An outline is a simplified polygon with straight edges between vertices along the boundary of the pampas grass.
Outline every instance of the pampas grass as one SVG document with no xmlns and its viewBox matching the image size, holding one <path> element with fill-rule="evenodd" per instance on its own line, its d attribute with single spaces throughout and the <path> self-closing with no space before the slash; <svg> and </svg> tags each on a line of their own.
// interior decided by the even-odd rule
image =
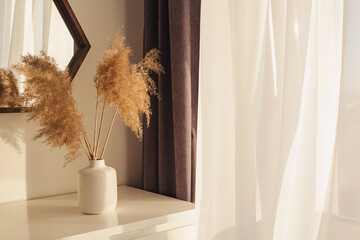
<svg viewBox="0 0 360 240">
<path fill-rule="evenodd" d="M 159 60 L 159 51 L 154 49 L 148 52 L 139 63 L 131 64 L 129 58 L 132 54 L 131 48 L 125 44 L 125 38 L 117 33 L 113 39 L 98 64 L 94 82 L 97 90 L 94 132 L 92 145 L 89 141 L 82 121 L 82 117 L 77 110 L 74 98 L 72 97 L 71 82 L 67 70 L 60 70 L 55 61 L 44 52 L 37 56 L 31 55 L 22 56 L 20 63 L 14 66 L 15 70 L 26 77 L 26 82 L 23 99 L 30 106 L 29 119 L 35 121 L 40 127 L 34 139 L 41 139 L 52 148 L 65 146 L 69 151 L 65 158 L 65 165 L 76 159 L 80 155 L 79 151 L 81 147 L 89 159 L 95 160 L 103 158 L 116 115 L 120 115 L 126 125 L 134 132 L 138 139 L 142 140 L 143 131 L 142 120 L 143 114 L 147 119 L 147 125 L 149 125 L 151 113 L 150 104 L 150 95 L 157 95 L 155 82 L 151 79 L 150 74 L 154 73 L 159 74 L 164 72 Z M 100 143 L 103 126 L 105 107 L 113 107 L 115 110 L 104 142 Z M 99 102 L 103 103 L 99 125 Z M 100 153 L 100 145 L 104 146 Z"/>
<path fill-rule="evenodd" d="M 10 69 L 0 68 L 0 107 L 21 107 L 22 105 L 22 100 L 19 93 L 18 86 L 18 81 L 14 74 Z"/>
<path fill-rule="evenodd" d="M 53 148 L 64 146 L 70 151 L 65 157 L 65 164 L 69 163 L 76 159 L 79 155 L 79 150 L 82 146 L 81 137 L 86 136 L 84 132 L 80 114 L 78 113 L 72 93 L 71 83 L 69 75 L 66 70 L 60 70 L 56 64 L 54 59 L 48 56 L 45 52 L 41 52 L 39 56 L 27 55 L 22 57 L 20 63 L 14 66 L 14 69 L 26 77 L 26 82 L 24 92 L 24 98 L 29 108 L 29 120 L 35 121 L 40 127 L 33 140 L 40 139 Z"/>
<path fill-rule="evenodd" d="M 151 112 L 150 105 L 150 95 L 157 95 L 155 82 L 149 76 L 151 72 L 159 74 L 164 72 L 163 68 L 159 61 L 159 51 L 154 49 L 148 52 L 142 60 L 136 64 L 131 64 L 129 58 L 132 54 L 131 48 L 125 44 L 125 38 L 120 35 L 115 35 L 108 48 L 104 54 L 98 65 L 96 74 L 94 80 L 97 91 L 98 99 L 100 98 L 106 106 L 112 106 L 116 108 L 113 116 L 113 120 L 118 112 L 126 125 L 132 130 L 139 140 L 142 140 L 143 131 L 142 120 L 144 113 L 147 119 L 147 125 L 149 125 Z M 102 158 L 106 146 L 108 135 L 103 150 L 100 156 Z M 97 146 L 95 149 L 95 155 L 97 155 Z"/>
</svg>

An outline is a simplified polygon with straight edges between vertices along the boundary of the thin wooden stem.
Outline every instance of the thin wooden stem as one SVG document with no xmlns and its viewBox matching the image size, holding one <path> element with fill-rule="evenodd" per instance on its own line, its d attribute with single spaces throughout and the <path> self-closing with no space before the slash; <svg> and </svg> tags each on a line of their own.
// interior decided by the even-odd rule
<svg viewBox="0 0 360 240">
<path fill-rule="evenodd" d="M 90 145 L 89 144 L 87 137 L 85 132 L 83 132 L 83 138 L 86 144 L 86 146 L 88 150 L 88 152 L 91 158 L 93 158 L 93 156 Z"/>
<path fill-rule="evenodd" d="M 95 158 L 96 159 L 97 159 L 97 155 L 99 147 L 100 140 L 101 134 L 102 129 L 103 121 L 105 106 L 105 102 L 104 102 L 102 110 L 101 118 L 100 123 L 98 137 L 96 146 L 95 155 L 94 154 Z"/>
<path fill-rule="evenodd" d="M 103 156 L 107 145 L 111 130 L 113 126 L 114 121 L 116 116 L 117 110 L 119 108 L 116 108 L 115 112 L 114 112 L 110 127 L 109 128 L 106 139 L 104 145 L 100 158 L 101 159 L 103 159 Z"/>
<path fill-rule="evenodd" d="M 86 144 L 87 150 L 88 148 L 88 152 L 90 156 L 90 157 L 94 157 L 93 156 L 89 142 L 84 128 L 83 125 L 81 125 L 82 129 L 83 138 Z"/>
<path fill-rule="evenodd" d="M 99 102 L 98 100 L 99 98 L 97 94 L 96 104 L 96 108 L 95 121 L 94 131 L 93 142 L 93 147 L 92 151 L 93 155 L 95 154 L 96 142 L 96 134 L 97 128 L 98 112 L 98 106 Z"/>
<path fill-rule="evenodd" d="M 88 157 L 89 160 L 90 158 L 90 157 L 87 150 L 86 149 L 83 144 L 81 140 L 80 143 L 85 152 L 87 157 Z"/>
</svg>

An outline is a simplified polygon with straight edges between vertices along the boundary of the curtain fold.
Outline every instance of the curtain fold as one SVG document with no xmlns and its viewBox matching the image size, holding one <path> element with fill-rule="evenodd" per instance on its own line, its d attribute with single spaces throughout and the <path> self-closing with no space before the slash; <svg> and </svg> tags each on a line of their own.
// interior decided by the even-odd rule
<svg viewBox="0 0 360 240">
<path fill-rule="evenodd" d="M 143 186 L 145 190 L 156 192 L 189 201 L 194 201 L 195 195 L 196 136 L 197 132 L 198 79 L 199 51 L 200 7 L 200 0 L 169 1 L 161 0 L 155 1 L 145 0 L 144 11 L 144 53 L 153 48 L 159 49 L 161 53 L 161 62 L 165 69 L 165 73 L 157 78 L 157 82 L 160 100 L 155 97 L 151 99 L 152 114 L 149 128 L 145 129 L 144 134 L 143 157 Z"/>
</svg>

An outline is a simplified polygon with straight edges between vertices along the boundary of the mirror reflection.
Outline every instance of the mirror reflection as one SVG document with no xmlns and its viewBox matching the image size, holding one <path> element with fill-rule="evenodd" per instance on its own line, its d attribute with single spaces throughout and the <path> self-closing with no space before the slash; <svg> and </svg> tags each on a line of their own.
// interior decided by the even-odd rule
<svg viewBox="0 0 360 240">
<path fill-rule="evenodd" d="M 75 46 L 74 41 L 56 6 L 52 0 L 0 0 L 0 68 L 8 69 L 14 64 L 19 63 L 21 55 L 32 54 L 38 54 L 42 51 L 46 51 L 51 56 L 55 58 L 60 68 L 65 69 L 68 65 L 74 54 Z M 23 89 L 23 85 L 24 77 L 18 76 L 17 88 L 20 93 Z M 7 93 L 3 90 L 3 94 L 8 94 L 19 95 L 10 91 L 14 91 L 14 86 L 10 86 Z M 7 81 L 0 84 L 0 95 L 3 88 L 9 87 Z M 4 103 L 0 103 L 0 107 L 9 107 Z"/>
</svg>

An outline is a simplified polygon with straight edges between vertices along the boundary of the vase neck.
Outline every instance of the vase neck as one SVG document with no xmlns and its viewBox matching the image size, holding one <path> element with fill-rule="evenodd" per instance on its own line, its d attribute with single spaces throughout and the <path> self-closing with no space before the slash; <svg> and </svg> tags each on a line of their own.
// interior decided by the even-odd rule
<svg viewBox="0 0 360 240">
<path fill-rule="evenodd" d="M 103 167 L 105 166 L 105 162 L 103 158 L 102 160 L 89 160 L 89 167 L 96 167 L 94 168 L 99 167 Z"/>
</svg>

